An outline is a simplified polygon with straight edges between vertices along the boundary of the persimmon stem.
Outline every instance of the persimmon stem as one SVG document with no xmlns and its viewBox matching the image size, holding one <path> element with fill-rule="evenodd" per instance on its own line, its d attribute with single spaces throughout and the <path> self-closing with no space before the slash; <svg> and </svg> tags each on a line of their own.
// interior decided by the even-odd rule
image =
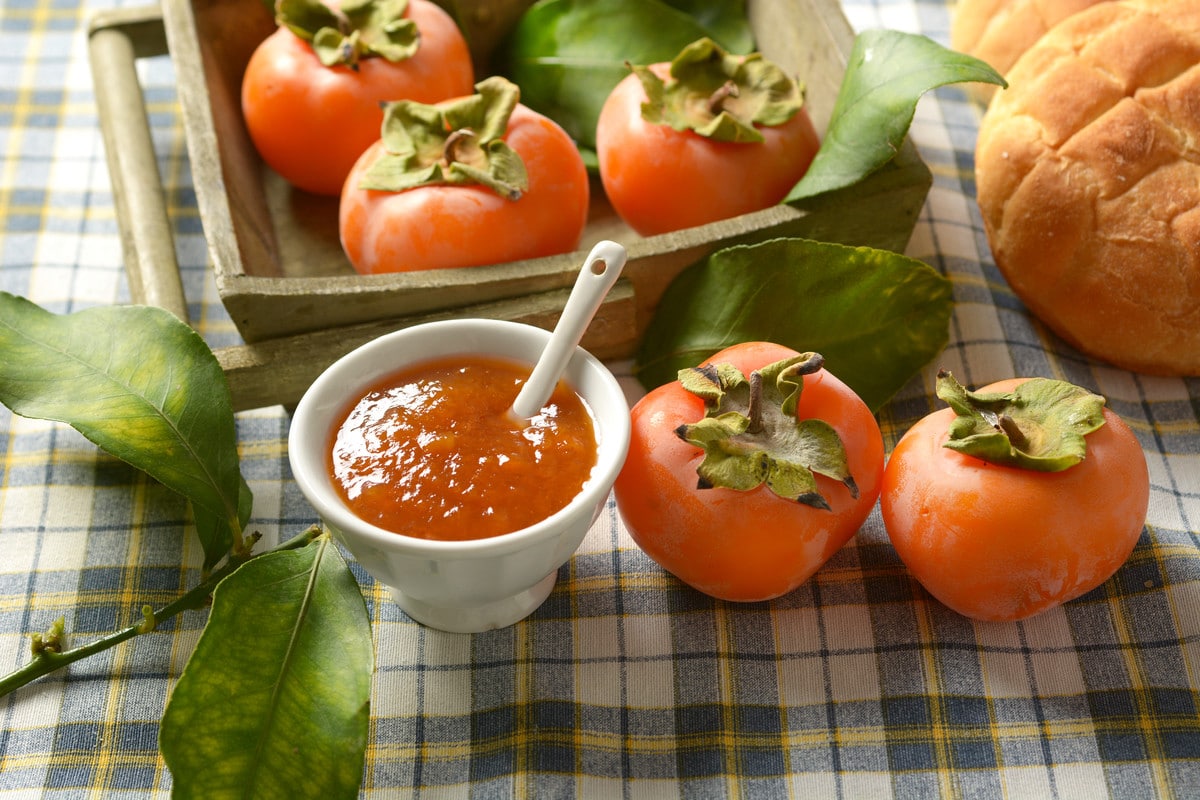
<svg viewBox="0 0 1200 800">
<path fill-rule="evenodd" d="M 348 16 L 339 8 L 334 6 L 330 6 L 329 11 L 337 21 L 338 32 L 345 36 L 349 34 L 354 28 Z"/>
<path fill-rule="evenodd" d="M 359 45 L 357 31 L 347 15 L 339 9 L 331 7 L 330 10 L 337 21 L 337 31 L 343 37 L 339 47 L 340 54 L 339 61 L 352 71 L 357 71 L 359 67 Z"/>
<path fill-rule="evenodd" d="M 459 151 L 465 141 L 475 137 L 475 132 L 470 128 L 460 128 L 450 133 L 446 139 L 443 148 L 443 160 L 444 164 L 449 165 L 459 160 Z"/>
<path fill-rule="evenodd" d="M 726 100 L 731 97 L 735 98 L 739 96 L 739 88 L 733 80 L 727 80 L 710 95 L 707 105 L 709 111 L 714 117 L 725 110 L 724 105 Z"/>
<path fill-rule="evenodd" d="M 749 421 L 747 433 L 754 434 L 760 433 L 763 429 L 762 414 L 762 375 L 756 370 L 749 375 L 749 396 L 747 414 Z"/>
<path fill-rule="evenodd" d="M 63 632 L 61 621 L 56 622 L 48 639 L 39 634 L 34 635 L 32 648 L 33 658 L 23 666 L 0 678 L 0 698 L 37 679 L 79 660 L 94 655 L 141 634 L 150 632 L 164 620 L 171 618 L 186 610 L 199 608 L 207 603 L 211 594 L 218 584 L 248 561 L 266 554 L 302 548 L 316 539 L 322 532 L 320 526 L 314 525 L 301 534 L 259 554 L 232 555 L 223 567 L 209 574 L 195 587 L 174 601 L 156 611 L 151 610 L 148 606 L 141 609 L 141 619 L 135 624 L 79 647 L 68 649 L 62 649 Z"/>
<path fill-rule="evenodd" d="M 1006 434 L 1013 445 L 1019 448 L 1025 448 L 1029 443 L 1028 439 L 1023 432 L 1016 421 L 1012 417 L 1007 414 L 1001 413 L 996 416 L 997 427 Z"/>
</svg>

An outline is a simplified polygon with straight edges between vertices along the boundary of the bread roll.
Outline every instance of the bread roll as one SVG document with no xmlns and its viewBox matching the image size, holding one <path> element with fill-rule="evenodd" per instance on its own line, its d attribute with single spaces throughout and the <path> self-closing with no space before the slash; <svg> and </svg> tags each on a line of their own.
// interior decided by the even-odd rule
<svg viewBox="0 0 1200 800">
<path fill-rule="evenodd" d="M 1085 353 L 1121 367 L 1150 374 L 1200 376 L 1200 0 L 1111 0 L 1076 14 L 1054 27 L 1020 58 L 1010 72 L 1010 89 L 996 94 L 981 122 L 976 151 L 977 198 L 995 262 L 1019 299 L 1052 330 Z"/>
<path fill-rule="evenodd" d="M 1003 75 L 1007 74 L 1020 56 L 1054 25 L 1071 15 L 1103 0 L 959 0 L 953 11 L 950 43 L 953 49 L 983 60 Z M 996 85 L 981 83 L 968 84 L 969 90 L 986 103 L 997 89 Z"/>
</svg>

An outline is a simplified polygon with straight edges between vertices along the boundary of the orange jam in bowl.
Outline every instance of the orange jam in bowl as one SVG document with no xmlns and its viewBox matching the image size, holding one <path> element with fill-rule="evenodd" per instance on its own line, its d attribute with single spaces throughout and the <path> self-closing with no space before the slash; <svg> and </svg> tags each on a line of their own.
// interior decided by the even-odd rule
<svg viewBox="0 0 1200 800">
<path fill-rule="evenodd" d="M 517 531 L 543 520 L 568 505 L 589 478 L 597 460 L 597 443 L 592 414 L 576 392 L 562 381 L 540 413 L 523 426 L 507 413 L 532 368 L 528 365 L 494 356 L 455 355 L 413 365 L 376 382 L 351 405 L 333 431 L 328 463 L 333 482 L 344 503 L 361 519 L 389 531 L 422 539 L 453 540 L 482 539 Z"/>
</svg>

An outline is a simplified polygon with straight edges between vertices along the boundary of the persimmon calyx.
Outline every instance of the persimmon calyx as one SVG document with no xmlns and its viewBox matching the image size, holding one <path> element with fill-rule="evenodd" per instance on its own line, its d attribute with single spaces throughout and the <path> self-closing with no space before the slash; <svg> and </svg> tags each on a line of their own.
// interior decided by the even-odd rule
<svg viewBox="0 0 1200 800">
<path fill-rule="evenodd" d="M 413 56 L 419 48 L 420 34 L 414 21 L 404 16 L 407 10 L 408 0 L 344 0 L 336 10 L 318 0 L 278 0 L 276 7 L 276 21 L 310 44 L 322 64 L 328 67 L 341 66 L 355 69 L 362 58 L 381 57 L 392 62 L 399 62 Z"/>
<path fill-rule="evenodd" d="M 942 370 L 937 374 L 936 394 L 957 413 L 950 425 L 945 447 L 995 464 L 1047 472 L 1063 471 L 1086 458 L 1086 435 L 1104 425 L 1104 398 L 1065 381 L 1037 378 L 1022 383 L 1009 392 L 985 393 L 969 391 L 959 384 L 950 372 Z"/>
<path fill-rule="evenodd" d="M 704 38 L 690 44 L 671 62 L 668 79 L 664 80 L 647 66 L 629 66 L 641 82 L 648 99 L 641 108 L 643 119 L 649 123 L 667 125 L 676 130 L 689 130 L 718 142 L 761 143 L 765 139 L 757 126 L 773 126 L 782 124 L 799 112 L 804 103 L 804 87 L 758 53 L 742 56 L 729 54 L 711 39 Z"/>
<path fill-rule="evenodd" d="M 359 185 L 361 189 L 397 192 L 429 185 L 483 185 L 509 200 L 517 201 L 528 188 L 528 178 L 523 160 L 504 140 L 510 117 L 519 100 L 519 87 L 502 77 L 492 76 L 476 85 L 477 94 L 432 105 L 408 101 L 386 103 L 382 129 L 383 153 L 364 173 Z"/>
<path fill-rule="evenodd" d="M 858 498 L 857 486 L 849 471 L 844 445 L 836 431 L 822 419 L 796 419 L 796 409 L 803 387 L 803 376 L 822 369 L 823 356 L 809 352 L 765 366 L 747 376 L 729 364 L 708 365 L 679 371 L 681 386 L 705 401 L 706 416 L 698 422 L 679 426 L 674 433 L 682 439 L 703 449 L 706 454 L 697 469 L 699 489 L 721 487 L 745 492 L 764 484 L 780 497 L 825 510 L 831 508 L 817 486 L 815 473 L 843 482 L 853 497 Z"/>
</svg>

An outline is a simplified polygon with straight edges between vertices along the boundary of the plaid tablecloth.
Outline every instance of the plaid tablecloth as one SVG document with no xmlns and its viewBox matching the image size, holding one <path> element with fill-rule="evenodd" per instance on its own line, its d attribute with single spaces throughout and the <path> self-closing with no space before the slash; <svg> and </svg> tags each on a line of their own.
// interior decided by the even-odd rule
<svg viewBox="0 0 1200 800">
<path fill-rule="evenodd" d="M 938 362 L 972 385 L 1016 374 L 1062 377 L 1098 390 L 1127 420 L 1143 444 L 1153 484 L 1148 524 L 1131 558 L 1112 580 L 1078 601 L 1019 624 L 974 624 L 932 601 L 899 564 L 876 511 L 853 541 L 808 583 L 775 603 L 740 605 L 710 601 L 669 578 L 635 547 L 610 507 L 562 574 L 553 595 L 532 618 L 509 629 L 471 636 L 433 632 L 409 621 L 359 569 L 373 622 L 377 661 L 363 797 L 1052 797 L 1200 797 L 1200 381 L 1149 378 L 1095 364 L 1054 340 L 1027 315 L 992 264 L 973 199 L 972 152 L 980 111 L 960 88 L 946 88 L 923 98 L 911 133 L 936 180 L 908 251 L 951 277 L 957 302 L 950 344 Z M 182 500 L 96 449 L 67 427 L 14 417 L 0 408 L 0 674 L 28 659 L 29 637 L 62 615 L 77 642 L 134 622 L 143 604 L 165 604 L 196 581 L 200 557 Z M 88 66 L 85 26 L 103 0 L 6 0 L 0 10 L 0 287 L 59 312 L 128 301 L 121 247 Z M 0 799 L 166 797 L 172 782 L 156 748 L 157 723 L 205 618 L 198 611 L 0 699 Z M 239 341 L 210 280 L 168 58 L 140 63 L 193 321 L 214 347 Z M 251 525 L 270 539 L 295 535 L 316 519 L 289 476 L 285 450 L 288 416 L 278 407 L 238 415 L 243 470 L 257 498 Z M 950 9 L 937 0 L 846 0 L 846 14 L 858 29 L 880 26 L 922 32 L 948 43 Z M 931 366 L 880 415 L 888 445 L 933 406 Z"/>
</svg>

